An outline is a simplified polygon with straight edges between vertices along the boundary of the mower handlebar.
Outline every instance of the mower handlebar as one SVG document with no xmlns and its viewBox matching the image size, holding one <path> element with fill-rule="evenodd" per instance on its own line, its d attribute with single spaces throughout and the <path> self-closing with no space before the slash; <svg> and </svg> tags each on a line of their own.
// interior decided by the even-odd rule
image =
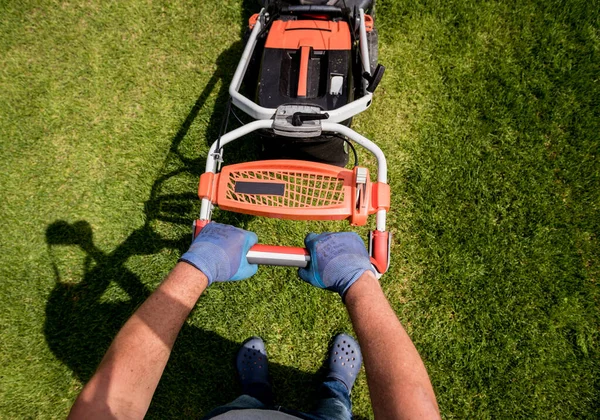
<svg viewBox="0 0 600 420">
<path fill-rule="evenodd" d="M 248 263 L 252 264 L 295 267 L 302 268 L 307 267 L 311 259 L 309 251 L 305 248 L 301 247 L 280 246 L 272 245 L 256 244 L 250 248 L 247 254 Z M 373 231 L 370 235 L 369 246 L 371 255 L 370 259 L 372 265 L 380 275 L 387 271 L 389 258 L 389 250 L 390 238 L 388 232 L 383 232 Z M 193 239 L 197 236 L 205 225 L 210 222 L 204 220 L 195 220 L 193 227 Z"/>
</svg>

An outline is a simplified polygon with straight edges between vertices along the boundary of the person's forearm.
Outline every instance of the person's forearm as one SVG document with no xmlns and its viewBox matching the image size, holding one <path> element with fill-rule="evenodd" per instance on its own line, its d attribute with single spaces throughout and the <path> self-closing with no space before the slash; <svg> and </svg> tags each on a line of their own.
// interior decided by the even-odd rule
<svg viewBox="0 0 600 420">
<path fill-rule="evenodd" d="M 176 338 L 183 324 L 200 296 L 207 286 L 207 278 L 199 271 L 187 263 L 179 263 L 150 297 L 140 307 L 122 328 L 112 343 L 94 375 L 86 385 L 77 399 L 70 413 L 70 418 L 143 418 L 148 408 L 153 395 L 169 357 Z"/>
<path fill-rule="evenodd" d="M 389 304 L 377 280 L 371 272 L 365 272 L 361 278 L 351 286 L 346 295 L 345 302 L 362 350 L 373 409 L 376 419 L 440 418 L 433 389 L 424 365 L 416 349 Z"/>
</svg>

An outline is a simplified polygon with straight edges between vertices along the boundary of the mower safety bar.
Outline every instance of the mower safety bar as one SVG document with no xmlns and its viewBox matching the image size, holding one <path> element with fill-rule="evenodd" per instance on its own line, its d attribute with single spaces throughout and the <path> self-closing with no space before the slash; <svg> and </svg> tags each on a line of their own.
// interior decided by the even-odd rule
<svg viewBox="0 0 600 420">
<path fill-rule="evenodd" d="M 259 120 L 251 122 L 225 134 L 219 140 L 214 142 L 209 150 L 206 162 L 205 172 L 214 173 L 218 173 L 218 163 L 222 156 L 222 152 L 221 148 L 241 137 L 259 129 L 265 129 L 272 128 L 273 124 L 273 120 Z M 387 184 L 387 164 L 385 156 L 380 148 L 374 143 L 365 137 L 359 134 L 350 128 L 340 124 L 335 123 L 323 122 L 321 124 L 323 132 L 337 133 L 344 136 L 365 148 L 375 156 L 377 160 L 377 181 L 381 183 Z M 207 198 L 203 198 L 201 206 L 200 217 L 201 220 L 210 220 L 213 204 Z M 386 211 L 382 209 L 377 211 L 376 216 L 376 229 L 379 231 L 386 231 Z"/>
<path fill-rule="evenodd" d="M 340 14 L 343 12 L 342 8 L 334 6 L 322 5 L 291 5 L 289 6 L 285 6 L 281 9 L 283 13 L 297 13 L 308 14 L 312 13 L 331 14 Z"/>
</svg>

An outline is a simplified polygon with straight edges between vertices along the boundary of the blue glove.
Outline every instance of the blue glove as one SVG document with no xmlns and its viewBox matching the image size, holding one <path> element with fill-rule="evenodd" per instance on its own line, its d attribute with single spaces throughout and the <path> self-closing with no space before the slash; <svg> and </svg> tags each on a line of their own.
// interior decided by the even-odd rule
<svg viewBox="0 0 600 420">
<path fill-rule="evenodd" d="M 249 264 L 246 257 L 248 250 L 256 243 L 258 239 L 255 233 L 246 231 L 232 226 L 211 222 L 206 225 L 195 239 L 187 252 L 183 254 L 179 261 L 183 261 L 202 271 L 208 279 L 208 286 L 214 282 L 232 281 L 245 279 L 255 274 L 258 268 L 257 264 Z"/>
<path fill-rule="evenodd" d="M 343 299 L 345 294 L 350 287 L 365 271 L 370 270 L 376 274 L 372 267 L 368 253 L 361 238 L 355 232 L 343 232 L 339 233 L 328 233 L 318 234 L 310 233 L 305 239 L 305 244 L 310 254 L 311 259 L 308 268 L 299 268 L 298 273 L 303 280 L 317 287 L 337 292 Z"/>
</svg>

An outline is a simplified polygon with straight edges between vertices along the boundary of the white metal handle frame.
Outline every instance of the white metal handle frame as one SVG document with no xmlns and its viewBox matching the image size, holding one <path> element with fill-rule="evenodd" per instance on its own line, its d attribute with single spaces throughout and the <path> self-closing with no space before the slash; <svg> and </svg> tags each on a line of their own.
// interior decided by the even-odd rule
<svg viewBox="0 0 600 420">
<path fill-rule="evenodd" d="M 365 148 L 375 156 L 378 164 L 377 175 L 377 181 L 382 183 L 387 184 L 387 162 L 383 151 L 373 142 L 350 128 L 338 123 L 322 122 L 322 132 L 336 133 L 345 136 Z M 229 132 L 221 136 L 220 140 L 213 142 L 209 150 L 206 161 L 205 172 L 217 173 L 218 169 L 218 163 L 222 156 L 222 151 L 217 150 L 217 146 L 222 147 L 256 130 L 272 128 L 273 120 L 258 120 L 247 124 Z M 201 206 L 200 220 L 210 220 L 213 205 L 209 199 L 203 198 Z M 376 215 L 376 220 L 377 230 L 381 231 L 385 231 L 386 221 L 386 210 L 379 210 Z"/>
<path fill-rule="evenodd" d="M 229 93 L 234 105 L 251 117 L 257 120 L 265 120 L 274 118 L 276 112 L 276 108 L 268 108 L 262 107 L 240 93 L 239 90 L 246 72 L 256 45 L 258 36 L 264 27 L 264 23 L 268 15 L 264 7 L 260 12 L 243 52 L 229 87 Z M 363 96 L 339 108 L 326 111 L 329 115 L 328 121 L 335 123 L 339 123 L 345 121 L 369 108 L 372 102 L 372 93 L 366 90 L 367 86 L 364 77 L 362 80 L 363 92 Z M 370 65 L 365 22 L 365 14 L 363 9 L 359 9 L 359 44 L 363 71 L 370 74 Z"/>
<path fill-rule="evenodd" d="M 352 140 L 373 154 L 377 160 L 377 182 L 387 184 L 387 161 L 381 149 L 375 143 L 346 126 L 336 123 L 322 122 L 322 131 L 340 134 Z M 222 157 L 222 149 L 217 151 L 217 146 L 221 148 L 245 135 L 257 130 L 271 128 L 274 120 L 258 120 L 245 125 L 225 134 L 217 141 L 212 144 L 209 150 L 206 162 L 205 172 L 218 173 L 218 164 Z M 376 212 L 376 230 L 371 232 L 369 243 L 369 252 L 375 258 L 383 252 L 387 254 L 387 266 L 376 270 L 382 273 L 386 271 L 389 265 L 389 252 L 391 244 L 391 238 L 390 233 L 386 231 L 386 220 L 387 212 L 384 208 Z M 251 254 L 247 257 L 258 263 L 289 266 L 305 266 L 309 260 L 301 256 L 290 254 L 286 252 L 264 252 L 260 255 Z M 199 229 L 211 220 L 213 204 L 208 198 L 202 198 L 199 222 Z M 200 231 L 195 228 L 195 234 Z M 374 243 L 378 244 L 375 248 Z"/>
</svg>

